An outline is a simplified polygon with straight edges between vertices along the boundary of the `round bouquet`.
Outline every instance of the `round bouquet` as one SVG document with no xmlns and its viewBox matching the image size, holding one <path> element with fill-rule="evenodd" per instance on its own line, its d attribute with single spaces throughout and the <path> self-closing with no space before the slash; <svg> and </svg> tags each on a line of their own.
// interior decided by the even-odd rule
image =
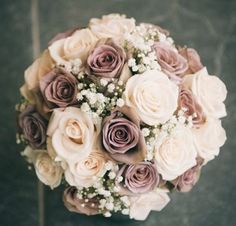
<svg viewBox="0 0 236 226">
<path fill-rule="evenodd" d="M 22 154 L 33 167 L 39 180 L 53 189 L 61 185 L 65 187 L 63 200 L 68 210 L 89 215 L 102 214 L 108 218 L 114 212 L 120 212 L 137 220 L 145 220 L 151 210 L 161 211 L 170 200 L 168 193 L 172 191 L 189 192 L 199 179 L 201 169 L 218 154 L 226 139 L 225 131 L 222 127 L 220 118 L 226 116 L 224 101 L 227 93 L 225 85 L 218 77 L 208 74 L 207 68 L 203 66 L 196 50 L 176 45 L 167 31 L 156 25 L 144 23 L 136 24 L 134 18 L 127 18 L 123 15 L 112 14 L 104 16 L 100 19 L 95 18 L 90 20 L 87 28 L 70 30 L 55 37 L 41 55 L 25 72 L 25 83 L 21 88 L 22 102 L 17 105 L 18 121 L 17 143 L 24 143 L 26 147 Z"/>
</svg>

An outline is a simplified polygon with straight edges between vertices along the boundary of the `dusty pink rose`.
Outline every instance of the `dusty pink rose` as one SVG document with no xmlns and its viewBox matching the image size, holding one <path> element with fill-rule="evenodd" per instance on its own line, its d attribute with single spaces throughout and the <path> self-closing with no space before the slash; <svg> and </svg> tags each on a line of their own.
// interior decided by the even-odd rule
<svg viewBox="0 0 236 226">
<path fill-rule="evenodd" d="M 202 160 L 198 159 L 197 161 L 198 161 L 197 165 L 193 167 L 188 170 L 183 174 L 176 179 L 176 180 L 172 182 L 175 187 L 181 192 L 189 192 L 198 181 L 200 176 L 200 172 L 202 163 Z"/>
<path fill-rule="evenodd" d="M 73 105 L 77 103 L 77 97 L 76 99 L 77 91 L 77 81 L 75 77 L 71 74 L 63 70 L 64 69 L 55 68 L 46 75 L 40 80 L 40 90 L 45 102 L 46 106 L 50 109 L 57 108 L 57 107 L 64 108 Z"/>
<path fill-rule="evenodd" d="M 195 73 L 203 68 L 203 66 L 201 62 L 200 57 L 195 49 L 191 48 L 183 48 L 179 50 L 179 53 L 187 60 L 188 64 L 188 71 L 187 69 L 184 73 L 184 75 L 188 74 L 192 74 Z"/>
<path fill-rule="evenodd" d="M 125 111 L 121 109 L 111 113 L 111 115 L 105 118 L 103 123 L 102 136 L 102 142 L 105 149 L 110 156 L 112 158 L 117 161 L 129 164 L 138 162 L 144 159 L 145 153 L 145 142 L 139 126 L 139 120 L 136 119 L 134 114 L 131 109 Z"/>
<path fill-rule="evenodd" d="M 119 77 L 121 73 L 126 60 L 126 55 L 124 49 L 116 44 L 110 39 L 107 39 L 107 40 L 99 42 L 96 46 L 91 52 L 87 60 L 87 64 L 86 69 L 88 74 L 91 75 L 95 75 L 104 78 L 110 79 Z"/>
<path fill-rule="evenodd" d="M 117 179 L 121 176 L 124 178 L 120 185 L 122 189 L 124 192 L 136 194 L 146 193 L 155 189 L 158 185 L 160 181 L 161 180 L 154 163 L 145 161 L 147 162 L 141 162 L 136 164 L 126 165 L 123 166 L 118 173 Z"/>
<path fill-rule="evenodd" d="M 95 215 L 99 213 L 99 207 L 98 209 L 99 201 L 97 198 L 88 199 L 89 201 L 87 202 L 86 203 L 84 199 L 79 199 L 77 196 L 77 189 L 74 187 L 68 187 L 64 192 L 63 198 L 64 204 L 67 208 L 69 211 L 74 212 L 80 213 L 88 215 Z"/>
<path fill-rule="evenodd" d="M 182 87 L 179 94 L 179 106 L 182 108 L 186 108 L 187 111 L 185 113 L 186 116 L 193 116 L 193 124 L 197 126 L 202 124 L 205 122 L 206 118 L 203 112 L 202 108 L 198 103 L 193 93 L 189 89 Z"/>
<path fill-rule="evenodd" d="M 20 130 L 23 134 L 25 139 L 29 142 L 29 145 L 33 148 L 37 149 L 44 148 L 44 147 L 46 143 L 46 135 L 47 123 L 45 119 L 38 113 L 33 105 L 28 105 L 26 109 L 19 115 L 19 124 Z"/>
<path fill-rule="evenodd" d="M 170 78 L 171 79 L 177 82 L 180 82 L 181 80 L 180 74 L 181 76 L 188 68 L 187 60 L 177 52 L 177 50 L 167 44 L 159 42 L 156 42 L 153 46 L 153 48 L 156 54 L 158 63 L 159 63 L 162 69 Z"/>
</svg>

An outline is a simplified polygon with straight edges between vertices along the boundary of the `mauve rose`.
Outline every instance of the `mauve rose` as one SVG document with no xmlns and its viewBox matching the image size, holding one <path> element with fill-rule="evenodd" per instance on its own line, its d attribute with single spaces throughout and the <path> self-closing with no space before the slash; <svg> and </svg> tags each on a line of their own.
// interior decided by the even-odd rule
<svg viewBox="0 0 236 226">
<path fill-rule="evenodd" d="M 188 68 L 187 60 L 177 52 L 178 51 L 171 46 L 167 44 L 160 42 L 156 42 L 153 46 L 153 48 L 156 54 L 158 63 L 159 63 L 162 69 L 170 78 L 171 79 L 177 82 L 179 82 L 182 80 L 180 76 L 181 75 L 185 72 Z"/>
<path fill-rule="evenodd" d="M 77 97 L 76 99 L 77 91 L 77 81 L 75 77 L 71 74 L 63 70 L 64 69 L 55 68 L 46 75 L 40 80 L 40 90 L 44 99 L 46 106 L 51 110 L 58 107 L 63 108 L 73 105 L 77 103 Z"/>
<path fill-rule="evenodd" d="M 64 204 L 67 208 L 69 211 L 74 212 L 80 213 L 88 215 L 95 215 L 99 213 L 99 207 L 98 209 L 99 204 L 99 200 L 96 198 L 88 199 L 88 203 L 87 201 L 86 203 L 84 199 L 79 199 L 77 196 L 77 189 L 74 187 L 68 187 L 64 192 L 63 198 Z"/>
<path fill-rule="evenodd" d="M 123 162 L 129 164 L 138 162 L 144 159 L 145 153 L 145 143 L 144 138 L 140 130 L 139 125 L 139 121 L 136 116 L 131 109 L 127 109 L 123 108 L 115 111 L 111 113 L 111 115 L 105 118 L 103 124 L 102 134 L 102 138 L 103 146 L 110 156 L 110 157 L 119 162 Z"/>
<path fill-rule="evenodd" d="M 121 176 L 124 178 L 120 185 L 121 187 L 121 192 L 128 193 L 126 194 L 132 193 L 137 194 L 146 193 L 155 189 L 158 185 L 160 181 L 160 177 L 157 171 L 155 164 L 151 162 L 140 162 L 140 163 L 128 165 L 124 165 L 120 170 L 117 175 L 117 179 Z"/>
<path fill-rule="evenodd" d="M 203 66 L 201 62 L 200 57 L 195 49 L 191 48 L 183 48 L 179 50 L 179 53 L 187 60 L 188 64 L 188 71 L 187 69 L 184 73 L 184 75 L 188 74 L 192 74 L 195 73 L 203 68 Z"/>
<path fill-rule="evenodd" d="M 188 170 L 183 174 L 177 178 L 177 179 L 172 182 L 175 187 L 181 192 L 189 192 L 198 181 L 200 176 L 200 172 L 201 166 L 203 162 L 201 159 L 198 159 L 197 162 L 198 162 L 196 166 L 193 167 Z"/>
<path fill-rule="evenodd" d="M 126 60 L 126 55 L 124 49 L 113 42 L 112 39 L 106 39 L 108 40 L 103 40 L 99 42 L 96 46 L 91 52 L 87 60 L 87 63 L 86 70 L 89 75 L 95 75 L 104 78 L 110 79 L 119 77 L 121 73 Z"/>
<path fill-rule="evenodd" d="M 182 108 L 186 108 L 187 111 L 185 113 L 186 116 L 193 116 L 193 124 L 196 125 L 200 125 L 205 123 L 206 118 L 203 112 L 202 108 L 198 103 L 192 92 L 189 89 L 182 87 L 179 94 L 179 106 Z"/>
<path fill-rule="evenodd" d="M 45 120 L 35 109 L 33 105 L 28 105 L 26 109 L 19 115 L 19 127 L 25 138 L 29 143 L 30 146 L 35 149 L 39 149 L 44 147 L 46 143 L 46 132 L 47 124 Z"/>
</svg>

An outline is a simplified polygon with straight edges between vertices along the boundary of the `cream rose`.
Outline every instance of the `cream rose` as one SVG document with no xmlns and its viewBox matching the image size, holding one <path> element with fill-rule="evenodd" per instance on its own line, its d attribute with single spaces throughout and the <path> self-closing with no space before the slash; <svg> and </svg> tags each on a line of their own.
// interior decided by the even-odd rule
<svg viewBox="0 0 236 226">
<path fill-rule="evenodd" d="M 21 94 L 24 97 L 31 103 L 34 104 L 36 101 L 35 92 L 39 85 L 39 80 L 50 71 L 55 65 L 54 61 L 53 60 L 50 55 L 48 50 L 45 50 L 40 57 L 35 60 L 32 65 L 25 70 L 24 79 L 25 77 L 25 84 L 20 88 Z"/>
<path fill-rule="evenodd" d="M 152 71 L 147 71 L 142 74 L 135 75 L 130 78 L 127 82 L 126 87 L 124 93 L 124 97 L 126 105 L 134 109 L 137 113 L 141 120 L 145 123 L 149 125 L 155 125 L 160 123 L 164 123 L 169 120 L 172 115 L 177 108 L 178 94 L 178 88 L 175 84 L 171 82 L 165 74 L 159 71 L 151 70 Z"/>
<path fill-rule="evenodd" d="M 155 155 L 157 170 L 162 176 L 164 180 L 173 180 L 182 174 L 189 169 L 197 164 L 196 160 L 197 154 L 197 147 L 194 141 L 193 135 L 190 129 L 184 126 L 178 126 L 165 138 L 163 140 L 160 144 L 156 146 Z"/>
<path fill-rule="evenodd" d="M 84 112 L 77 108 L 73 107 L 69 107 L 64 110 L 60 109 L 55 109 L 49 123 L 47 134 L 52 139 L 51 142 L 52 146 L 55 151 L 57 155 L 57 159 L 65 160 L 69 162 L 77 161 L 86 157 L 91 153 L 93 141 L 95 137 L 95 132 L 94 125 L 90 116 Z"/>
<path fill-rule="evenodd" d="M 225 106 L 223 102 L 226 98 L 227 92 L 225 84 L 221 81 L 218 77 L 209 75 L 206 68 L 205 67 L 199 71 L 195 74 L 187 75 L 184 78 L 183 84 L 192 91 L 201 107 L 202 107 L 205 114 L 208 115 L 218 118 L 220 118 L 226 116 L 226 111 Z"/>
<path fill-rule="evenodd" d="M 127 18 L 123 15 L 115 14 L 111 14 L 109 15 L 104 16 L 100 19 L 96 18 L 91 19 L 89 23 L 89 26 L 93 33 L 94 33 L 100 38 L 119 38 L 128 32 L 132 32 L 135 28 L 135 20 L 132 18 Z"/>
<path fill-rule="evenodd" d="M 54 162 L 46 152 L 41 152 L 36 155 L 35 164 L 35 170 L 38 177 L 40 181 L 42 181 L 45 185 L 49 185 L 52 189 L 60 185 L 63 171 L 61 167 L 55 162 Z"/>
<path fill-rule="evenodd" d="M 58 64 L 65 64 L 69 61 L 72 61 L 76 59 L 80 59 L 83 62 L 85 62 L 90 51 L 95 45 L 98 39 L 96 37 L 89 29 L 83 29 L 75 31 L 71 36 L 70 36 L 66 38 L 56 41 L 50 46 L 49 47 L 49 51 L 51 56 L 55 61 Z"/>
<path fill-rule="evenodd" d="M 203 158 L 205 164 L 219 154 L 220 148 L 225 143 L 226 139 L 226 135 L 225 131 L 221 125 L 221 121 L 218 119 L 214 119 L 216 118 L 209 117 L 204 124 L 199 127 L 200 128 L 195 128 L 192 130 L 196 140 L 196 142 L 198 146 L 198 152 L 199 156 Z"/>
<path fill-rule="evenodd" d="M 167 191 L 162 189 L 157 189 L 157 190 L 144 194 L 137 196 L 131 196 L 130 199 L 130 217 L 131 219 L 140 220 L 145 220 L 149 214 L 152 210 L 156 211 L 160 211 L 167 205 L 170 200 L 169 196 L 167 195 Z"/>
<path fill-rule="evenodd" d="M 73 163 L 69 163 L 68 167 L 65 172 L 65 178 L 68 183 L 72 186 L 78 186 L 89 187 L 93 185 L 96 180 L 97 177 L 103 177 L 106 172 L 105 165 L 107 159 L 100 149 L 93 149 L 89 156 L 77 161 Z"/>
</svg>

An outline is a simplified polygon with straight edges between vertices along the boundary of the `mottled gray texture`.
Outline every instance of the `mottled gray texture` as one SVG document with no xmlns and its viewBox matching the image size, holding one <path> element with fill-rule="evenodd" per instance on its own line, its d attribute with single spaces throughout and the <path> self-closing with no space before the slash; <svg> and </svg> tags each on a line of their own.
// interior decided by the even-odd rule
<svg viewBox="0 0 236 226">
<path fill-rule="evenodd" d="M 65 0 L 50 1 L 46 0 L 40 0 L 39 4 L 40 28 L 40 37 L 42 49 L 46 47 L 49 40 L 57 33 L 72 27 L 84 27 L 90 18 L 113 12 L 124 13 L 135 18 L 140 22 L 150 22 L 155 23 L 171 31 L 171 34 L 177 43 L 184 44 L 197 49 L 202 58 L 203 64 L 207 65 L 210 73 L 215 73 L 226 82 L 229 93 L 226 103 L 228 111 L 228 117 L 223 120 L 223 124 L 227 131 L 228 140 L 221 152 L 220 156 L 203 168 L 201 177 L 196 187 L 189 194 L 172 194 L 170 204 L 160 213 L 152 213 L 145 222 L 138 222 L 116 217 L 109 219 L 99 216 L 89 217 L 68 212 L 61 201 L 62 192 L 61 188 L 54 191 L 46 190 L 45 204 L 46 208 L 46 226 L 73 226 L 77 225 L 90 226 L 114 226 L 118 225 L 129 226 L 150 226 L 154 225 L 165 226 L 175 225 L 188 226 L 231 226 L 236 225 L 236 217 L 235 213 L 236 205 L 236 141 L 235 137 L 236 129 L 236 80 L 235 76 L 236 42 L 236 0 L 230 0 L 150 0 Z M 1 90 L 0 133 L 0 173 L 1 177 L 0 188 L 0 226 L 32 226 L 37 225 L 38 214 L 37 197 L 37 183 L 34 173 L 27 170 L 27 165 L 20 156 L 21 147 L 15 144 L 15 125 L 14 104 L 19 101 L 18 89 L 23 80 L 23 70 L 32 62 L 32 49 L 30 11 L 31 0 L 1 0 L 0 15 L 0 48 L 1 52 L 0 59 L 0 86 Z"/>
</svg>

